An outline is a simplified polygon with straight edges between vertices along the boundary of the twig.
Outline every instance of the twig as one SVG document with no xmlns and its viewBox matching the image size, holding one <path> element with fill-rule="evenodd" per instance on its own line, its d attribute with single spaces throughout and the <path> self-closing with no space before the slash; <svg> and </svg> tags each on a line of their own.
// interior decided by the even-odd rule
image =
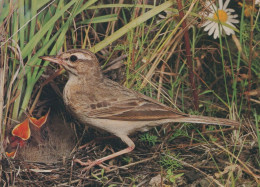
<svg viewBox="0 0 260 187">
<path fill-rule="evenodd" d="M 130 164 L 119 167 L 114 168 L 108 171 L 105 172 L 108 173 L 109 173 L 119 169 L 125 169 L 132 166 L 142 163 L 146 162 L 153 159 L 157 157 L 157 155 L 155 155 L 151 157 L 146 159 L 142 160 L 132 163 L 130 163 Z M 74 183 L 81 182 L 79 181 L 83 179 L 75 179 L 77 180 L 74 180 L 70 181 L 70 186 L 72 184 L 76 184 Z M 69 184 L 67 181 L 66 183 L 63 183 L 56 186 L 64 186 Z M 98 176 L 102 175 L 102 173 L 100 172 L 94 175 Z M 85 179 L 87 179 L 91 177 L 91 175 L 84 178 Z"/>
<path fill-rule="evenodd" d="M 195 80 L 194 77 L 195 77 L 193 71 L 193 65 L 191 51 L 189 36 L 187 28 L 186 20 L 183 20 L 182 25 L 182 26 L 184 33 L 184 40 L 186 52 L 187 62 L 189 75 L 189 79 L 191 84 L 193 94 L 194 104 L 195 110 L 198 110 L 199 106 L 198 101 L 198 92 L 196 86 Z M 181 0 L 177 0 L 178 4 L 178 7 L 180 19 L 183 19 L 184 15 L 183 9 L 182 2 Z"/>
<path fill-rule="evenodd" d="M 245 171 L 249 174 L 253 176 L 258 184 L 260 184 L 260 182 L 258 178 L 260 178 L 260 176 L 257 175 L 252 172 L 246 165 L 246 163 L 245 165 L 243 161 L 242 161 L 236 156 L 228 150 L 226 149 L 222 146 L 217 143 L 212 141 L 213 145 L 214 143 L 215 145 L 223 150 L 233 157 L 246 169 Z"/>
<path fill-rule="evenodd" d="M 195 167 L 192 165 L 181 160 L 175 158 L 175 157 L 168 155 L 164 153 L 163 154 L 163 155 L 168 156 L 170 158 L 179 162 L 183 165 L 190 167 L 198 171 L 207 177 L 211 180 L 215 182 L 218 186 L 223 187 L 225 187 L 220 183 L 219 182 L 219 181 L 215 179 L 211 176 L 210 176 L 196 167 Z"/>
<path fill-rule="evenodd" d="M 32 115 L 32 111 L 33 112 L 36 105 L 40 97 L 40 95 L 42 91 L 43 87 L 53 80 L 55 78 L 61 74 L 65 71 L 64 68 L 60 68 L 62 69 L 59 69 L 52 75 L 45 80 L 40 86 L 40 88 L 32 105 L 32 106 L 29 111 L 29 114 Z"/>
<path fill-rule="evenodd" d="M 2 135 L 5 133 L 3 131 L 2 133 L 3 125 L 5 124 L 1 123 L 4 121 L 2 120 L 3 114 L 4 98 L 4 93 L 5 77 L 5 68 L 6 66 L 4 64 L 4 51 L 2 47 L 0 47 L 0 55 L 1 53 L 0 58 L 0 133 L 1 137 L 0 142 L 0 161 L 2 158 L 3 147 L 2 143 L 4 139 Z"/>
<path fill-rule="evenodd" d="M 157 99 L 159 102 L 161 93 L 162 88 L 163 78 L 164 78 L 164 74 L 163 74 L 165 70 L 165 64 L 164 62 L 161 68 L 159 80 L 159 84 L 158 88 Z"/>
</svg>

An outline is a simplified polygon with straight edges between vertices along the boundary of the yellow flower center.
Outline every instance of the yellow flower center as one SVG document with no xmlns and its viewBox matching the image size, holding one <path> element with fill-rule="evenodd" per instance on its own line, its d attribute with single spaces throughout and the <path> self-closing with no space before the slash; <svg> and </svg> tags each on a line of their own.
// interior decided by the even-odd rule
<svg viewBox="0 0 260 187">
<path fill-rule="evenodd" d="M 227 13 L 223 10 L 219 10 L 214 14 L 213 18 L 216 20 L 218 20 L 222 22 L 226 22 L 228 18 L 228 17 Z"/>
</svg>

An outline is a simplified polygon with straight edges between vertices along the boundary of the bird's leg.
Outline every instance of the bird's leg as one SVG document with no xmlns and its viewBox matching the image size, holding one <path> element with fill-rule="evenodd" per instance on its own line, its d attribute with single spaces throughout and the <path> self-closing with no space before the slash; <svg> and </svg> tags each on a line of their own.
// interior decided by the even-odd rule
<svg viewBox="0 0 260 187">
<path fill-rule="evenodd" d="M 78 148 L 81 149 L 82 149 L 89 146 L 90 144 L 91 146 L 95 145 L 96 142 L 98 142 L 98 143 L 103 141 L 106 140 L 114 138 L 118 138 L 116 136 L 112 135 L 113 136 L 102 137 L 98 137 L 83 145 Z"/>
<path fill-rule="evenodd" d="M 107 160 L 109 160 L 118 156 L 121 155 L 131 152 L 135 147 L 135 145 L 134 143 L 128 136 L 124 135 L 125 136 L 120 136 L 120 137 L 128 146 L 127 148 L 112 154 L 96 160 L 94 161 L 83 162 L 78 159 L 75 159 L 74 162 L 76 162 L 80 164 L 81 165 L 88 166 L 84 168 L 83 168 L 82 172 L 88 171 L 90 169 L 96 165 L 100 165 L 103 162 Z"/>
</svg>

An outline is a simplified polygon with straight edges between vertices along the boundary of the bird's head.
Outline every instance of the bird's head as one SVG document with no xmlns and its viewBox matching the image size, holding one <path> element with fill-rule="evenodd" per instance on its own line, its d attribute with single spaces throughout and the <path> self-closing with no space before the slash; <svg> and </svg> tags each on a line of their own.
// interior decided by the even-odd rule
<svg viewBox="0 0 260 187">
<path fill-rule="evenodd" d="M 71 75 L 83 77 L 93 77 L 93 76 L 97 78 L 101 76 L 102 78 L 102 75 L 98 60 L 95 55 L 95 54 L 85 49 L 72 49 L 58 55 L 50 56 L 42 56 L 38 58 L 40 58 L 47 61 L 53 62 L 59 64 L 65 68 L 69 73 Z"/>
</svg>

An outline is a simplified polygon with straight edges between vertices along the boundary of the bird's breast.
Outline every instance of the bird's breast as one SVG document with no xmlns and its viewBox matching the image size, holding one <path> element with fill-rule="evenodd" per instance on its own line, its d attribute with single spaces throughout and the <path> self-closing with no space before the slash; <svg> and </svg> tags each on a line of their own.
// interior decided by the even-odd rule
<svg viewBox="0 0 260 187">
<path fill-rule="evenodd" d="M 95 92 L 92 87 L 86 84 L 74 81 L 69 80 L 65 86 L 64 90 L 63 91 L 63 96 L 64 102 L 66 106 L 73 115 L 77 118 L 82 118 L 83 115 L 85 119 L 88 117 L 88 114 L 91 109 L 91 106 L 93 109 L 92 103 L 95 103 L 98 99 Z"/>
</svg>

